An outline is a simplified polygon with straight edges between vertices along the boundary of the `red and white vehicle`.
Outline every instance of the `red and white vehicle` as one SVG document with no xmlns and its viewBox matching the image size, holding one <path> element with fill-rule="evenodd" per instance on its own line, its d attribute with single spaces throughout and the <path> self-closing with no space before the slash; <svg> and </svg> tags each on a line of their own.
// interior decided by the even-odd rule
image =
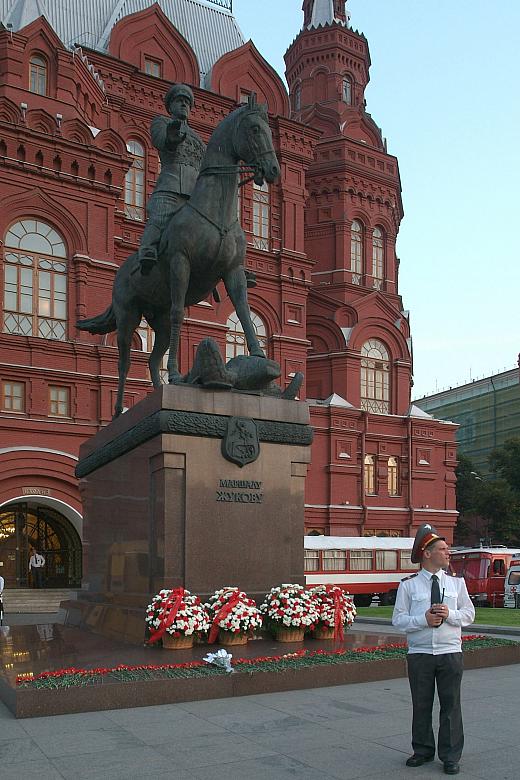
<svg viewBox="0 0 520 780">
<path fill-rule="evenodd" d="M 331 584 L 338 585 L 353 596 L 356 606 L 369 606 L 374 595 L 379 596 L 380 603 L 386 605 L 394 603 L 400 581 L 418 569 L 420 565 L 411 563 L 410 559 L 414 538 L 304 536 L 304 567 L 307 587 L 311 587 L 320 584 Z"/>
<path fill-rule="evenodd" d="M 450 555 L 450 568 L 455 575 L 464 577 L 470 598 L 476 606 L 483 606 L 500 607 L 504 606 L 505 578 L 513 556 L 520 553 L 520 548 L 507 548 L 503 546 L 491 546 L 487 547 L 452 549 Z"/>
</svg>

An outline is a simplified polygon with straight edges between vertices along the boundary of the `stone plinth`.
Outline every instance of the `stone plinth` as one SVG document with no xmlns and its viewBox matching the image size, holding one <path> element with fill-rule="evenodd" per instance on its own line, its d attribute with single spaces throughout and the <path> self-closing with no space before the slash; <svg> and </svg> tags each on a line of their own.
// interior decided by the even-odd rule
<svg viewBox="0 0 520 780">
<path fill-rule="evenodd" d="M 260 597 L 273 586 L 285 582 L 303 583 L 303 533 L 304 487 L 312 435 L 306 403 L 232 392 L 218 392 L 179 386 L 164 386 L 82 445 L 78 467 L 85 519 L 85 585 L 90 598 L 98 602 L 98 613 L 111 603 L 127 610 L 141 609 L 158 589 L 182 586 L 201 596 L 225 585 L 237 585 L 254 597 Z M 224 450 L 239 459 L 258 457 L 242 466 L 225 458 Z"/>
</svg>

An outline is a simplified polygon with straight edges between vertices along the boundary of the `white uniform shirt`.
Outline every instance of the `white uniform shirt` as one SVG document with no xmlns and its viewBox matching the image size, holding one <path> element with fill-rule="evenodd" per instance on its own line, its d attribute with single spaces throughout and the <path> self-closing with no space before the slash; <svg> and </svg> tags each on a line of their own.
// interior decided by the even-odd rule
<svg viewBox="0 0 520 780">
<path fill-rule="evenodd" d="M 0 595 L 2 594 L 4 587 L 4 579 L 1 575 L 0 577 Z"/>
<path fill-rule="evenodd" d="M 29 564 L 29 569 L 34 568 L 39 568 L 45 566 L 45 559 L 43 555 L 39 554 L 33 554 L 30 559 Z"/>
<path fill-rule="evenodd" d="M 464 579 L 447 575 L 442 569 L 437 572 L 441 596 L 444 592 L 443 603 L 449 607 L 449 615 L 438 628 L 429 627 L 425 615 L 430 606 L 431 598 L 431 573 L 422 568 L 417 574 L 403 580 L 399 585 L 392 620 L 393 625 L 407 634 L 409 653 L 425 653 L 434 655 L 461 652 L 461 627 L 469 625 L 474 621 L 475 613 L 474 607 L 469 597 Z"/>
</svg>

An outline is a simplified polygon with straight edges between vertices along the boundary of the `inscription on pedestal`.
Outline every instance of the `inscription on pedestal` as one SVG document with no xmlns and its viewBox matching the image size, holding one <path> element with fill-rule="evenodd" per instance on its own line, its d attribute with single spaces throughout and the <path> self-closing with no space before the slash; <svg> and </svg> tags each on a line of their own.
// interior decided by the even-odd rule
<svg viewBox="0 0 520 780">
<path fill-rule="evenodd" d="M 259 504 L 263 502 L 263 493 L 261 492 L 262 482 L 251 480 L 235 480 L 221 479 L 219 482 L 219 487 L 216 492 L 216 502 L 222 502 L 252 504 Z"/>
</svg>

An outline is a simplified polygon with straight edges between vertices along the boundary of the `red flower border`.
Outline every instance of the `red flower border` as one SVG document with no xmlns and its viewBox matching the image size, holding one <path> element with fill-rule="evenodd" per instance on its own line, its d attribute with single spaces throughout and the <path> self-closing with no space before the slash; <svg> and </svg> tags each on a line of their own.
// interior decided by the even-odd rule
<svg viewBox="0 0 520 780">
<path fill-rule="evenodd" d="M 73 667 L 45 672 L 29 677 L 23 674 L 17 675 L 16 685 L 28 684 L 40 680 L 59 679 L 69 676 L 85 677 L 104 676 L 116 672 L 159 671 L 175 669 L 194 669 L 208 666 L 205 661 L 192 661 L 183 663 L 151 665 L 147 664 L 131 665 L 121 664 L 114 667 L 102 667 L 87 669 Z M 333 650 L 313 650 L 301 649 L 285 654 L 233 659 L 233 665 L 253 666 L 265 663 L 270 663 L 295 658 L 311 658 L 319 656 L 337 657 L 342 655 L 361 654 L 406 649 L 406 643 L 390 643 L 382 645 L 347 649 L 341 648 Z M 462 642 L 480 641 L 489 638 L 483 635 L 469 635 L 462 638 Z"/>
</svg>

